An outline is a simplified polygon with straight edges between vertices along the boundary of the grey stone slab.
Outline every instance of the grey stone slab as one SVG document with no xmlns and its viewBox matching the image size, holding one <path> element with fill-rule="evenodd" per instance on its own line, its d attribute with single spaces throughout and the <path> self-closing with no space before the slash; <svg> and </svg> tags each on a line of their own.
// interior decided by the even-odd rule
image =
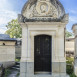
<svg viewBox="0 0 77 77">
<path fill-rule="evenodd" d="M 66 63 L 64 62 L 53 62 L 52 65 L 52 73 L 66 73 Z"/>
<path fill-rule="evenodd" d="M 28 62 L 27 65 L 27 73 L 34 74 L 34 63 L 32 62 Z"/>
<path fill-rule="evenodd" d="M 22 73 L 26 73 L 27 71 L 27 63 L 25 62 L 21 62 L 20 65 L 20 72 Z"/>
<path fill-rule="evenodd" d="M 52 71 L 51 74 L 34 74 L 34 62 L 24 62 L 20 64 L 21 68 L 20 74 L 21 72 L 20 77 L 26 77 L 24 76 L 29 77 L 61 77 L 59 76 L 63 77 L 67 77 L 66 74 L 66 63 L 64 62 L 56 62 L 52 63 L 52 69 L 51 67 Z"/>
<path fill-rule="evenodd" d="M 18 77 L 27 77 L 26 74 L 27 73 L 20 73 L 20 76 Z"/>
<path fill-rule="evenodd" d="M 66 63 L 64 62 L 60 62 L 60 73 L 64 73 L 65 75 L 66 71 Z"/>
<path fill-rule="evenodd" d="M 59 62 L 53 62 L 52 65 L 52 73 L 59 73 L 60 72 L 59 68 L 60 69 L 59 65 L 60 66 Z"/>
</svg>

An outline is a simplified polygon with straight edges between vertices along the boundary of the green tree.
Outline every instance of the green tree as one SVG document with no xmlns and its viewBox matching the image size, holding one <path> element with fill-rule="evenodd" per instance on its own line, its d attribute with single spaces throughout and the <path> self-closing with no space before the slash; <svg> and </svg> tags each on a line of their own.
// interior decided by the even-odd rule
<svg viewBox="0 0 77 77">
<path fill-rule="evenodd" d="M 21 38 L 22 34 L 21 36 L 22 32 L 22 30 L 19 24 L 17 19 L 14 19 L 6 25 L 7 29 L 8 29 L 5 33 L 5 34 L 9 34 L 11 38 Z"/>
<path fill-rule="evenodd" d="M 70 32 L 66 31 L 65 33 L 65 37 L 70 37 L 74 35 Z"/>
</svg>

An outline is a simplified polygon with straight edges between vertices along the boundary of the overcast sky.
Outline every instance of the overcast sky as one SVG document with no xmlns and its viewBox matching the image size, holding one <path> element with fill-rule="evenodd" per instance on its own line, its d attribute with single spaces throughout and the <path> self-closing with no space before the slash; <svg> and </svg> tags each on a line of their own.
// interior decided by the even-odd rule
<svg viewBox="0 0 77 77">
<path fill-rule="evenodd" d="M 5 27 L 7 23 L 13 19 L 16 19 L 18 14 L 20 14 L 22 9 L 22 8 L 26 2 L 28 0 L 0 0 L 0 33 L 3 33 L 1 34 L 6 33 L 4 32 L 8 29 Z M 77 23 L 77 0 L 59 0 L 63 5 L 65 9 L 66 13 L 69 13 L 69 23 L 68 23 L 66 28 L 67 28 L 68 31 L 72 31 L 71 28 L 73 24 Z"/>
</svg>

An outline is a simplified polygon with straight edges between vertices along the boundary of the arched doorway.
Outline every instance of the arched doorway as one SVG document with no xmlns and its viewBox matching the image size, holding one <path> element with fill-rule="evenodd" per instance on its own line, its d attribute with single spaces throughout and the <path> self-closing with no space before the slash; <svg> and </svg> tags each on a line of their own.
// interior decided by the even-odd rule
<svg viewBox="0 0 77 77">
<path fill-rule="evenodd" d="M 44 73 L 42 72 L 47 73 L 51 73 L 51 55 L 52 45 L 51 47 L 52 43 L 51 44 L 52 40 L 52 37 L 48 35 L 38 35 L 34 37 L 34 72 L 37 73 Z"/>
</svg>

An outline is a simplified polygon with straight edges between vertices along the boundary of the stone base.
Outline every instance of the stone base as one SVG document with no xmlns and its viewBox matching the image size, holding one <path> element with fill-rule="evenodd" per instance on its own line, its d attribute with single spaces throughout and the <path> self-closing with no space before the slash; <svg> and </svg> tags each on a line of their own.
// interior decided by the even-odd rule
<svg viewBox="0 0 77 77">
<path fill-rule="evenodd" d="M 43 75 L 29 75 L 25 73 L 20 73 L 20 76 L 18 77 L 71 77 L 68 75 L 61 75 L 57 74 L 51 75 L 45 75 L 47 74 Z"/>
<path fill-rule="evenodd" d="M 63 70 L 67 68 L 64 68 L 66 65 L 65 65 L 65 62 L 64 63 L 58 63 L 58 64 L 61 64 L 61 65 L 57 66 L 58 67 L 60 68 L 58 71 L 55 71 L 53 72 L 54 69 L 56 69 L 57 70 L 56 66 L 54 66 L 54 68 L 52 68 L 52 71 L 51 74 L 34 74 L 34 62 L 22 62 L 20 63 L 20 77 L 70 77 L 68 75 L 66 75 L 66 70 Z M 54 63 L 52 63 L 52 67 L 53 67 L 53 65 Z M 56 65 L 57 63 L 54 64 Z M 54 73 L 54 72 L 56 72 Z M 61 67 L 62 66 L 62 67 Z"/>
</svg>

